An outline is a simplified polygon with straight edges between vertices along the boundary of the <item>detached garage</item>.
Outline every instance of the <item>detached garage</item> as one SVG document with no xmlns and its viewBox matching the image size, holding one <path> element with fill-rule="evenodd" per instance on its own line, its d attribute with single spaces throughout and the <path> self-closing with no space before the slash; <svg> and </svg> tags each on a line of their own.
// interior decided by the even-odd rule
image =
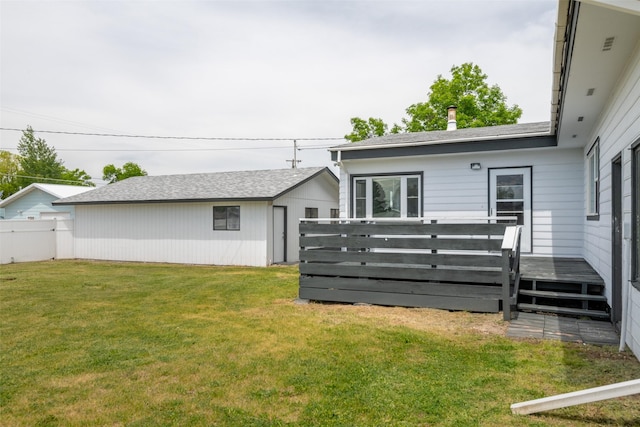
<svg viewBox="0 0 640 427">
<path fill-rule="evenodd" d="M 306 217 L 330 218 L 338 215 L 338 179 L 327 167 L 309 168 L 134 177 L 81 194 L 55 201 L 54 205 L 75 205 L 75 257 L 82 259 L 227 265 L 265 266 L 277 263 L 298 262 L 298 219 Z"/>
</svg>

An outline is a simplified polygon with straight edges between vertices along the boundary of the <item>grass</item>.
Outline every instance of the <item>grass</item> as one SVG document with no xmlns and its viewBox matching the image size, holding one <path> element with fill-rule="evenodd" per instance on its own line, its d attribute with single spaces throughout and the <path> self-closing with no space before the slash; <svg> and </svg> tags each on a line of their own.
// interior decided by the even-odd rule
<svg viewBox="0 0 640 427">
<path fill-rule="evenodd" d="M 551 341 L 515 341 L 505 338 L 502 316 L 433 310 L 327 304 L 296 305 L 297 267 L 243 268 L 67 261 L 2 265 L 0 272 L 0 424 L 9 426 L 104 425 L 150 426 L 163 425 L 277 426 L 554 425 L 638 425 L 640 421 L 640 397 L 629 397 L 527 416 L 512 416 L 509 407 L 512 403 L 640 377 L 640 363 L 629 353 L 617 353 L 617 349 Z"/>
</svg>

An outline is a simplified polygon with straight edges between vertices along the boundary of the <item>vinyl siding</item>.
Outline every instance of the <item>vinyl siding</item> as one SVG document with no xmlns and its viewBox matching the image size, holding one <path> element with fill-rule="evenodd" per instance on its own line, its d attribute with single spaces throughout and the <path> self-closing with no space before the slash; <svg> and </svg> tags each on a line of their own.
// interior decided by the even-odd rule
<svg viewBox="0 0 640 427">
<path fill-rule="evenodd" d="M 287 206 L 287 247 L 286 262 L 297 262 L 299 258 L 299 220 L 305 217 L 305 208 L 310 207 L 318 208 L 318 218 L 330 218 L 330 209 L 336 209 L 339 207 L 338 202 L 338 183 L 326 174 L 323 175 L 300 186 L 287 193 L 274 201 L 273 205 L 278 206 Z M 269 221 L 270 230 L 268 235 L 272 236 L 272 221 Z M 270 260 L 272 257 L 273 245 L 270 245 Z"/>
<path fill-rule="evenodd" d="M 19 198 L 4 208 L 4 215 L 5 219 L 40 219 L 41 212 L 70 212 L 72 219 L 74 215 L 74 206 L 54 206 L 50 203 L 60 198 L 36 188 Z"/>
<path fill-rule="evenodd" d="M 536 255 L 581 256 L 583 249 L 583 214 L 584 210 L 583 171 L 583 154 L 581 149 L 540 149 L 434 156 L 412 157 L 354 161 L 344 161 L 341 171 L 340 207 L 342 216 L 350 217 L 350 175 L 419 172 L 423 172 L 423 215 L 427 217 L 487 216 L 489 212 L 489 168 L 532 167 L 532 253 Z M 469 164 L 473 162 L 481 162 L 481 171 L 472 171 Z"/>
<path fill-rule="evenodd" d="M 595 268 L 605 281 L 607 298 L 611 300 L 612 260 L 611 223 L 612 205 L 611 201 L 612 189 L 612 160 L 621 153 L 622 160 L 623 246 L 623 261 L 622 282 L 627 284 L 631 274 L 631 219 L 632 203 L 631 145 L 640 138 L 640 44 L 639 42 L 625 70 L 618 80 L 618 84 L 611 96 L 611 100 L 601 117 L 591 136 L 590 141 L 600 138 L 600 216 L 598 221 L 587 221 L 585 228 L 585 259 Z M 631 287 L 629 302 L 630 312 L 626 342 L 640 359 L 640 292 Z M 586 146 L 582 156 L 585 162 L 588 148 Z M 587 180 L 585 173 L 583 180 Z M 623 292 L 623 299 L 627 297 Z"/>
<path fill-rule="evenodd" d="M 267 202 L 223 203 L 167 203 L 76 206 L 75 238 L 77 258 L 111 260 L 204 264 L 266 266 L 267 262 Z M 240 205 L 240 231 L 213 230 L 213 209 L 215 205 L 223 206 Z"/>
</svg>

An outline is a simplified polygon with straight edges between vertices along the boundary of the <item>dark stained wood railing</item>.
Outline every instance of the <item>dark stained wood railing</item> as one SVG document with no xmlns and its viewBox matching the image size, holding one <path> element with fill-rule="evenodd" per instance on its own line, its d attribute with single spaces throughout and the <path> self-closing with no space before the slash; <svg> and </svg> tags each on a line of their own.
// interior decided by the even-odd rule
<svg viewBox="0 0 640 427">
<path fill-rule="evenodd" d="M 515 303 L 513 288 L 519 277 L 519 227 L 494 219 L 484 219 L 482 223 L 472 222 L 445 223 L 431 220 L 407 221 L 390 221 L 328 220 L 303 221 L 300 225 L 300 299 L 435 308 L 489 312 L 499 312 L 501 301 L 505 319 L 510 319 L 511 304 Z"/>
</svg>

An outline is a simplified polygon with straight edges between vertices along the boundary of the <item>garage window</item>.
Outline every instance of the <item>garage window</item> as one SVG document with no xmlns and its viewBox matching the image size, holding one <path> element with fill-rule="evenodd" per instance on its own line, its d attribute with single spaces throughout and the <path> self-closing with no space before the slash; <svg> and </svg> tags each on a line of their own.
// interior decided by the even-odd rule
<svg viewBox="0 0 640 427">
<path fill-rule="evenodd" d="M 213 230 L 240 230 L 240 206 L 214 206 L 213 209 Z"/>
</svg>

